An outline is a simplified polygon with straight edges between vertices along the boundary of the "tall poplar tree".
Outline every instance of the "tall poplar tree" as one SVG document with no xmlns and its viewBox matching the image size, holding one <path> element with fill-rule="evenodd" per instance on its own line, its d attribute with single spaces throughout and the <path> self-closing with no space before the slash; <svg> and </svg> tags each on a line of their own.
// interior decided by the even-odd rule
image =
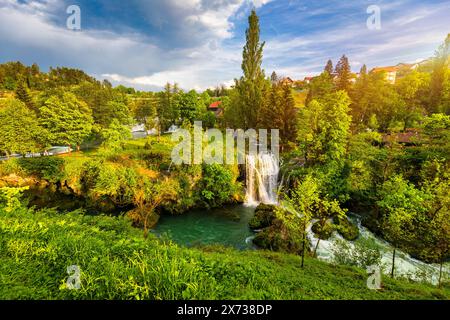
<svg viewBox="0 0 450 320">
<path fill-rule="evenodd" d="M 260 34 L 259 19 L 254 9 L 248 19 L 249 23 L 249 27 L 246 31 L 246 43 L 243 50 L 243 59 L 242 64 L 243 76 L 238 80 L 236 80 L 236 89 L 238 94 L 234 102 L 237 106 L 241 121 L 240 125 L 242 129 L 257 128 L 259 114 L 264 104 L 264 96 L 267 85 L 263 71 L 261 67 L 262 62 L 264 42 L 260 43 Z"/>
</svg>

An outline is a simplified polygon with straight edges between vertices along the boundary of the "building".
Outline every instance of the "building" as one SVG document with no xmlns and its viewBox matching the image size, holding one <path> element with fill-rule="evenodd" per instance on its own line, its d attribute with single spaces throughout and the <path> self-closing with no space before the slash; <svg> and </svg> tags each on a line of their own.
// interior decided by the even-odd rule
<svg viewBox="0 0 450 320">
<path fill-rule="evenodd" d="M 280 82 L 283 85 L 294 86 L 294 80 L 293 80 L 289 77 L 285 77 L 281 79 Z"/>
<path fill-rule="evenodd" d="M 305 77 L 304 80 L 305 83 L 308 84 L 316 77 Z"/>
<path fill-rule="evenodd" d="M 222 101 L 214 101 L 209 105 L 208 110 L 214 112 L 215 116 L 218 117 L 222 115 L 223 113 Z"/>
<path fill-rule="evenodd" d="M 392 84 L 395 84 L 397 77 L 397 73 L 399 68 L 396 66 L 389 66 L 385 67 L 378 67 L 374 68 L 369 72 L 377 73 L 384 72 L 386 81 L 387 81 Z"/>
</svg>

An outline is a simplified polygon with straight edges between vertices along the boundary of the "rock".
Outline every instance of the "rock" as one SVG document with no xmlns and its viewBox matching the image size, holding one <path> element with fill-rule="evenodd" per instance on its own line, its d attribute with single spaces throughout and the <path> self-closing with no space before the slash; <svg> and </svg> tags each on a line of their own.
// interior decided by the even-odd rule
<svg viewBox="0 0 450 320">
<path fill-rule="evenodd" d="M 320 228 L 320 222 L 318 221 L 315 223 L 314 223 L 311 230 L 322 240 L 326 240 L 330 238 L 334 230 L 334 227 L 331 221 L 327 221 L 324 226 L 323 229 L 324 230 L 319 230 Z"/>
<path fill-rule="evenodd" d="M 251 229 L 261 229 L 266 228 L 270 226 L 275 218 L 276 218 L 275 212 L 276 206 L 274 205 L 260 204 L 255 210 L 254 217 L 250 220 L 249 225 Z"/>
<path fill-rule="evenodd" d="M 260 248 L 275 251 L 298 254 L 301 254 L 302 250 L 302 240 L 301 236 L 297 233 L 293 234 L 286 228 L 281 220 L 275 219 L 270 227 L 264 228 L 261 232 L 257 233 L 254 239 L 253 238 L 253 243 Z M 308 250 L 309 244 L 304 245 Z"/>
<path fill-rule="evenodd" d="M 260 204 L 255 210 L 255 214 L 249 223 L 250 227 L 254 230 L 259 230 L 254 239 L 253 238 L 253 243 L 260 248 L 274 251 L 278 251 L 297 254 L 301 254 L 303 245 L 301 235 L 299 232 L 291 232 L 286 226 L 282 220 L 276 217 L 275 211 L 277 207 L 273 205 Z M 304 246 L 309 249 L 309 243 Z"/>
</svg>

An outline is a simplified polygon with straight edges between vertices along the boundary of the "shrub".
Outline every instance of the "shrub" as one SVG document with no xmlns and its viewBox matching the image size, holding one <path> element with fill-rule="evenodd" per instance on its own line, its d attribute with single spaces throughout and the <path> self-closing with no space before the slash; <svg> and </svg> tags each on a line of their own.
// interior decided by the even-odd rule
<svg viewBox="0 0 450 320">
<path fill-rule="evenodd" d="M 17 160 L 20 167 L 21 167 L 30 175 L 35 175 L 40 178 L 54 183 L 60 181 L 64 178 L 64 159 L 57 157 L 40 157 L 38 158 L 22 158 Z"/>
</svg>

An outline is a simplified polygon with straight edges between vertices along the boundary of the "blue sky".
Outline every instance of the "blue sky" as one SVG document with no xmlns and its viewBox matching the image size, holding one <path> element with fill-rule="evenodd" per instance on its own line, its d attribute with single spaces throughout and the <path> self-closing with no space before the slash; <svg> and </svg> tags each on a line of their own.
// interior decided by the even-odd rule
<svg viewBox="0 0 450 320">
<path fill-rule="evenodd" d="M 67 66 L 81 69 L 100 79 L 106 78 L 115 84 L 122 84 L 145 90 L 159 90 L 167 81 L 179 83 L 182 88 L 200 90 L 220 84 L 231 84 L 234 78 L 240 77 L 241 54 L 244 43 L 248 14 L 252 8 L 256 8 L 261 23 L 261 39 L 266 42 L 263 66 L 268 76 L 274 69 L 278 74 L 298 79 L 321 72 L 328 58 L 336 62 L 342 54 L 348 55 L 353 70 L 357 72 L 364 63 L 370 67 L 392 65 L 402 62 L 414 62 L 431 56 L 450 30 L 450 1 L 396 0 L 392 1 L 370 0 L 309 1 L 293 0 L 130 0 L 126 1 L 110 0 L 83 0 L 79 1 L 51 0 L 30 1 L 22 0 L 0 0 L 0 63 L 19 60 L 26 64 L 37 63 L 45 70 L 51 66 Z M 74 4 L 81 8 L 81 32 L 66 29 L 67 7 Z M 366 11 L 370 5 L 377 5 L 381 10 L 381 30 L 370 30 L 365 24 L 370 15 Z"/>
</svg>

